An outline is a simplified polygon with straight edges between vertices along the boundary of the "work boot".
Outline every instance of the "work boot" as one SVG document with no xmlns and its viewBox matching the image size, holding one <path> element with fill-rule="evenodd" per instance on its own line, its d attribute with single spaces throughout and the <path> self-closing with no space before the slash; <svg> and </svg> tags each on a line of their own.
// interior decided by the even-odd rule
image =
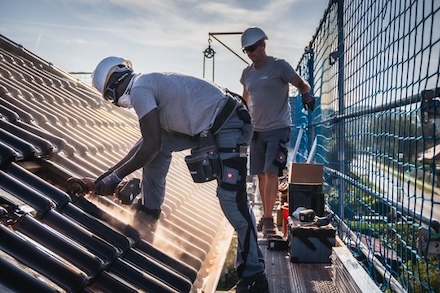
<svg viewBox="0 0 440 293">
<path fill-rule="evenodd" d="M 138 215 L 142 215 L 143 218 L 150 218 L 155 221 L 156 221 L 160 218 L 161 210 L 162 209 L 150 209 L 143 205 L 142 203 L 142 199 L 139 199 L 137 203 L 133 205 L 136 212 L 136 216 Z"/>
<path fill-rule="evenodd" d="M 264 237 L 266 237 L 270 235 L 276 234 L 276 228 L 274 222 L 273 217 L 269 217 L 267 218 L 263 218 L 262 221 L 262 230 Z"/>
<path fill-rule="evenodd" d="M 236 293 L 269 293 L 269 287 L 267 278 L 265 273 L 263 272 L 264 273 L 259 273 L 249 277 L 244 277 L 239 280 L 236 285 Z"/>
</svg>

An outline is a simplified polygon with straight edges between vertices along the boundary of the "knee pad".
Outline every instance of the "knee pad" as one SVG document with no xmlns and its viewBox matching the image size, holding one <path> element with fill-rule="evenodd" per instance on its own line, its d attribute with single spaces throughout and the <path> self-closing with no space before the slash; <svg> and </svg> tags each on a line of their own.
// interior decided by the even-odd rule
<svg viewBox="0 0 440 293">
<path fill-rule="evenodd" d="M 240 157 L 236 157 L 230 159 L 222 160 L 222 167 L 220 187 L 226 190 L 233 191 L 246 191 L 246 182 L 247 168 L 246 166 L 247 158 Z"/>
</svg>

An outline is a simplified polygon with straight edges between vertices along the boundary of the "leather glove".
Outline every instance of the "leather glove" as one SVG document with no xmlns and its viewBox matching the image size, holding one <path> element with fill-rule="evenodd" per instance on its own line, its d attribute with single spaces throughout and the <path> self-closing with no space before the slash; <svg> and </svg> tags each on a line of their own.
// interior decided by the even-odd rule
<svg viewBox="0 0 440 293">
<path fill-rule="evenodd" d="M 302 101 L 304 109 L 307 110 L 308 108 L 312 111 L 314 110 L 315 102 L 315 98 L 309 93 L 304 93 L 306 94 L 302 94 Z"/>
<path fill-rule="evenodd" d="M 122 180 L 119 176 L 116 171 L 113 171 L 112 173 L 98 181 L 97 179 L 95 182 L 95 193 L 101 195 L 105 196 L 108 195 L 112 195 L 118 185 Z"/>
</svg>

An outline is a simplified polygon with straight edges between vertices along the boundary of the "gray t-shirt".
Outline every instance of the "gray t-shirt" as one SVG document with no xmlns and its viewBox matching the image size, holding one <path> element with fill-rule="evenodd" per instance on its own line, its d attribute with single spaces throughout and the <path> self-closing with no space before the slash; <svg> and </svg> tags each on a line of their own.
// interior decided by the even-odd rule
<svg viewBox="0 0 440 293">
<path fill-rule="evenodd" d="M 290 105 L 288 101 L 289 89 L 289 84 L 297 74 L 293 68 L 284 60 L 269 56 L 262 67 L 256 68 L 253 63 L 244 69 L 241 76 L 240 81 L 246 89 L 250 96 L 250 103 L 249 108 L 254 126 L 256 131 L 267 131 L 286 127 L 290 127 L 291 121 Z"/>
<path fill-rule="evenodd" d="M 211 127 L 218 113 L 225 103 L 227 98 L 223 89 L 205 80 L 196 77 L 175 73 L 150 73 L 146 74 L 136 75 L 130 93 L 132 105 L 138 117 L 141 118 L 152 110 L 157 108 L 159 112 L 160 124 L 163 129 L 175 132 L 186 134 L 191 136 L 196 135 Z"/>
</svg>

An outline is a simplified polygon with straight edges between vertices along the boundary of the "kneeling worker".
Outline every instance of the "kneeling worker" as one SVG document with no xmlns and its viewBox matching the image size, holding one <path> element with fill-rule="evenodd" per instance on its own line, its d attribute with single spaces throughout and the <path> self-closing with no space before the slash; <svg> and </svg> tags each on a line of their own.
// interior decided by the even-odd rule
<svg viewBox="0 0 440 293">
<path fill-rule="evenodd" d="M 165 194 L 165 183 L 173 152 L 192 148 L 194 154 L 198 151 L 201 156 L 206 155 L 209 159 L 214 174 L 206 175 L 207 180 L 216 179 L 218 183 L 217 194 L 222 210 L 238 235 L 237 260 L 237 271 L 240 279 L 236 287 L 236 292 L 268 292 L 268 284 L 265 272 L 265 265 L 263 256 L 258 245 L 254 214 L 249 206 L 246 189 L 247 159 L 245 150 L 249 144 L 252 133 L 249 114 L 245 107 L 226 90 L 200 78 L 177 73 L 134 73 L 131 62 L 123 58 L 111 56 L 104 59 L 99 63 L 94 71 L 92 80 L 94 87 L 100 91 L 105 99 L 121 107 L 134 109 L 139 119 L 141 138 L 123 159 L 98 178 L 95 183 L 96 194 L 110 195 L 123 178 L 142 167 L 142 198 L 137 204 L 137 210 L 153 219 L 159 219 Z M 197 160 L 193 160 L 191 173 L 195 182 L 203 182 L 203 178 L 195 178 L 200 171 L 197 167 Z M 190 168 L 191 159 L 189 155 L 187 163 Z"/>
</svg>

